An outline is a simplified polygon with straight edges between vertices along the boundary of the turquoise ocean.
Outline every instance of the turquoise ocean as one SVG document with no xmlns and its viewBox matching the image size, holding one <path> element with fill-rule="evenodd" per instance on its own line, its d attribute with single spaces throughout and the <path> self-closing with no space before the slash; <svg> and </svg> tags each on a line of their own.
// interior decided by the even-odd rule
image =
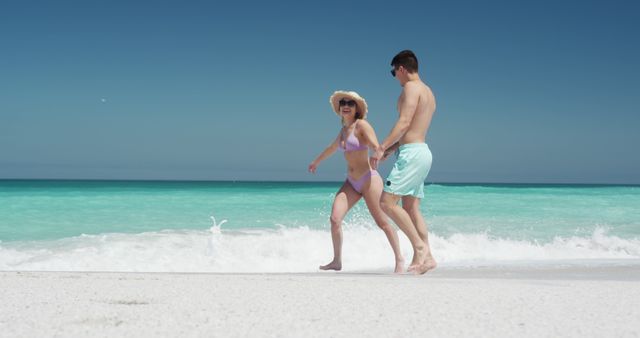
<svg viewBox="0 0 640 338">
<path fill-rule="evenodd" d="M 172 272 L 312 272 L 332 258 L 329 218 L 333 196 L 342 183 L 115 181 L 0 180 L 0 271 L 129 271 Z M 440 184 L 426 184 L 422 210 L 428 224 L 433 254 L 442 267 L 561 265 L 615 265 L 640 264 L 640 186 Z M 378 229 L 361 200 L 344 220 L 343 270 L 357 272 L 390 272 L 393 267 L 393 254 L 382 231 Z M 408 240 L 399 232 L 403 254 L 410 261 L 411 249 Z"/>
</svg>

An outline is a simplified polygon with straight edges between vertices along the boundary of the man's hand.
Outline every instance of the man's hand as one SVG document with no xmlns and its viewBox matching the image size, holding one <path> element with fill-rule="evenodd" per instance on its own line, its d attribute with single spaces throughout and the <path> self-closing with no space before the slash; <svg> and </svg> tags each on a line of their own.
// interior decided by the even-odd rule
<svg viewBox="0 0 640 338">
<path fill-rule="evenodd" d="M 380 160 L 380 162 L 383 162 L 387 160 L 389 156 L 394 152 L 392 151 L 389 150 L 385 151 L 383 156 Z"/>
</svg>

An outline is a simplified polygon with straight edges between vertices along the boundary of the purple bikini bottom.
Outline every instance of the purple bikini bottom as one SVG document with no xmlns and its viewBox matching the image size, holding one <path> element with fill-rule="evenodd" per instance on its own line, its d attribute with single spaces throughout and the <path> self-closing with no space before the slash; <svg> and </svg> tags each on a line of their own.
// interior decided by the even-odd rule
<svg viewBox="0 0 640 338">
<path fill-rule="evenodd" d="M 371 178 L 373 176 L 378 175 L 379 177 L 379 173 L 375 170 L 370 170 L 370 171 L 362 175 L 359 179 L 355 180 L 351 176 L 347 176 L 347 180 L 351 185 L 358 193 L 362 193 L 362 188 L 365 182 Z"/>
</svg>

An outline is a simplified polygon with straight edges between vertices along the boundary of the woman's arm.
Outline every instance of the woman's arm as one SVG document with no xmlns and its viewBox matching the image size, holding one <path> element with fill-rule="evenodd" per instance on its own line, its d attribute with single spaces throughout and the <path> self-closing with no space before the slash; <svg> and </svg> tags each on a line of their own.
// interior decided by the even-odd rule
<svg viewBox="0 0 640 338">
<path fill-rule="evenodd" d="M 360 123 L 363 128 L 363 132 L 366 139 L 368 143 L 369 147 L 375 151 L 379 147 L 378 142 L 374 131 L 372 126 L 368 122 L 364 121 Z M 383 157 L 379 160 L 383 161 L 386 160 L 388 156 L 396 151 L 400 145 L 398 141 L 384 151 Z"/>
<path fill-rule="evenodd" d="M 321 162 L 332 155 L 337 149 L 339 144 L 340 136 L 339 134 L 334 141 L 315 159 L 311 163 L 308 168 L 308 171 L 315 174 L 317 169 L 317 167 L 320 163 Z"/>
<path fill-rule="evenodd" d="M 374 130 L 372 126 L 365 120 L 361 120 L 359 123 L 359 127 L 361 128 L 361 133 L 362 137 L 366 140 L 368 147 L 374 151 L 379 148 L 379 144 Z M 378 163 L 378 159 L 374 157 L 370 157 L 370 164 L 373 169 L 377 169 Z"/>
<path fill-rule="evenodd" d="M 359 120 L 358 125 L 361 137 L 366 141 L 367 146 L 371 149 L 375 150 L 379 145 L 375 132 L 372 126 L 365 120 Z"/>
</svg>

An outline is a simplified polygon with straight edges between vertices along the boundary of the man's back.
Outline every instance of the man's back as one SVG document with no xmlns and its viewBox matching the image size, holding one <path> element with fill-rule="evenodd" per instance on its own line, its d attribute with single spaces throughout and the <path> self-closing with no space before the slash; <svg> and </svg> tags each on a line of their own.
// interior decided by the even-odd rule
<svg viewBox="0 0 640 338">
<path fill-rule="evenodd" d="M 398 101 L 398 110 L 401 111 L 402 105 L 407 103 L 405 99 L 407 90 L 415 91 L 419 97 L 413 117 L 408 129 L 404 135 L 400 138 L 399 143 L 401 144 L 414 143 L 424 143 L 426 139 L 426 135 L 428 131 L 436 106 L 435 98 L 430 88 L 420 80 L 409 81 L 404 86 L 403 91 Z"/>
</svg>

